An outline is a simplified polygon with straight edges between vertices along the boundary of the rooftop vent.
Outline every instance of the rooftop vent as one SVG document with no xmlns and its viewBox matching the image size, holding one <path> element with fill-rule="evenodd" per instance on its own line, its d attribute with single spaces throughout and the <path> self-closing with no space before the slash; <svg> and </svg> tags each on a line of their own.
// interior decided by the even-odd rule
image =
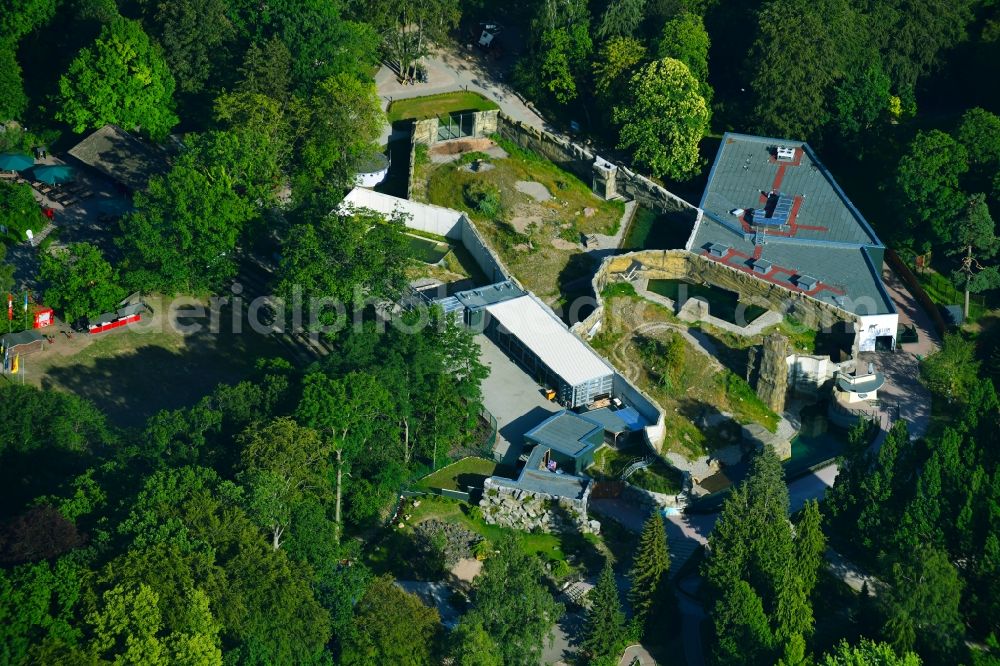
<svg viewBox="0 0 1000 666">
<path fill-rule="evenodd" d="M 776 148 L 776 156 L 778 161 L 793 161 L 795 157 L 795 149 L 790 147 L 784 147 L 780 146 Z"/>
<path fill-rule="evenodd" d="M 709 252 L 712 256 L 721 257 L 725 256 L 728 252 L 730 248 L 727 246 L 717 243 L 711 243 L 707 248 Z"/>
<path fill-rule="evenodd" d="M 753 269 L 755 273 L 762 274 L 766 274 L 770 271 L 772 267 L 772 263 L 766 260 L 762 259 L 756 259 L 753 263 Z"/>
<path fill-rule="evenodd" d="M 818 281 L 817 279 L 811 276 L 802 274 L 798 276 L 795 281 L 798 287 L 806 291 L 810 291 L 816 288 Z"/>
</svg>

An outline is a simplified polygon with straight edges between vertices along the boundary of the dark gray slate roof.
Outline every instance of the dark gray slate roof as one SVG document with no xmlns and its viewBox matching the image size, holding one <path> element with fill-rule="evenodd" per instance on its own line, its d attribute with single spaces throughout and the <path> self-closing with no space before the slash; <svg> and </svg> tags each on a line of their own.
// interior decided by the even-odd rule
<svg viewBox="0 0 1000 666">
<path fill-rule="evenodd" d="M 151 176 L 167 172 L 169 165 L 165 153 L 134 137 L 115 125 L 107 125 L 92 133 L 68 151 L 70 155 L 133 190 L 140 191 L 145 189 Z"/>
<path fill-rule="evenodd" d="M 508 280 L 486 286 L 460 292 L 454 295 L 466 308 L 474 311 L 495 304 L 523 296 L 526 292 L 519 288 L 512 282 Z"/>
<path fill-rule="evenodd" d="M 895 309 L 880 280 L 884 246 L 806 143 L 727 133 L 723 138 L 700 204 L 704 214 L 693 230 L 687 249 L 794 291 L 806 291 L 797 286 L 797 277 L 808 274 L 819 281 L 815 288 L 806 292 L 812 297 L 860 315 L 894 313 Z M 772 209 L 782 224 L 753 224 L 751 210 Z M 795 148 L 795 160 L 779 162 L 773 154 L 778 146 Z M 717 254 L 720 247 L 729 248 L 721 257 Z M 790 211 L 780 208 L 791 200 Z M 742 216 L 733 213 L 734 209 L 744 211 Z"/>
<path fill-rule="evenodd" d="M 597 409 L 588 411 L 583 414 L 584 418 L 595 422 L 601 424 L 605 431 L 615 434 L 632 430 L 628 424 L 613 410 L 607 407 Z"/>
<path fill-rule="evenodd" d="M 5 334 L 0 336 L 0 340 L 5 350 L 17 346 L 29 344 L 43 340 L 44 336 L 36 330 L 31 329 L 14 333 Z"/>
<path fill-rule="evenodd" d="M 534 428 L 525 433 L 525 438 L 531 441 L 573 457 L 579 456 L 588 450 L 600 445 L 603 441 L 603 426 L 599 423 L 584 418 L 572 412 L 564 410 L 550 417 Z"/>
</svg>

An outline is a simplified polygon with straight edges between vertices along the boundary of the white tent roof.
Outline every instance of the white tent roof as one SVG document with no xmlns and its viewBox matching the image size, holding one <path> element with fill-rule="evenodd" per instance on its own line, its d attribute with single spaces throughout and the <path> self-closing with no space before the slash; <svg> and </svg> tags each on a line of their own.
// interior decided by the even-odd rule
<svg viewBox="0 0 1000 666">
<path fill-rule="evenodd" d="M 515 336 L 555 373 L 572 386 L 613 374 L 612 369 L 594 352 L 570 331 L 545 306 L 529 295 L 488 306 L 487 311 Z"/>
</svg>

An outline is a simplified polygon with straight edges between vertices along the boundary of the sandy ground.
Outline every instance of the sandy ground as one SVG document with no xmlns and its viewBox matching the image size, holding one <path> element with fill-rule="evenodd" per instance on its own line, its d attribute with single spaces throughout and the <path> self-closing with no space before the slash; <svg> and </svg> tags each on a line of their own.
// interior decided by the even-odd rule
<svg viewBox="0 0 1000 666">
<path fill-rule="evenodd" d="M 476 576 L 478 576 L 483 567 L 483 563 L 477 559 L 471 558 L 467 558 L 459 560 L 451 570 L 450 574 L 460 581 L 468 583 L 472 583 Z"/>
</svg>

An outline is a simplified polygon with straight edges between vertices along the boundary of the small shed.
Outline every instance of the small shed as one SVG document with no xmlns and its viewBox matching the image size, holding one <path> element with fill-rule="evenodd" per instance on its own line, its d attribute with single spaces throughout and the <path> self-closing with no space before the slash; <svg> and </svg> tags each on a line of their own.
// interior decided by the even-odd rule
<svg viewBox="0 0 1000 666">
<path fill-rule="evenodd" d="M 0 336 L 0 344 L 3 350 L 4 358 L 12 358 L 16 355 L 26 356 L 42 350 L 44 346 L 44 336 L 35 330 L 26 330 L 21 332 L 11 333 Z"/>
<path fill-rule="evenodd" d="M 549 450 L 545 458 L 546 463 L 554 462 L 553 468 L 565 469 L 571 474 L 578 475 L 593 463 L 594 452 L 604 441 L 604 429 L 602 425 L 594 421 L 587 419 L 567 410 L 565 410 L 550 417 L 524 435 L 528 442 Z"/>
<path fill-rule="evenodd" d="M 104 313 L 95 318 L 89 319 L 87 326 L 89 334 L 96 334 L 135 323 L 141 320 L 141 316 L 146 310 L 145 304 L 140 302 L 127 305 L 118 309 L 112 313 Z"/>
</svg>

